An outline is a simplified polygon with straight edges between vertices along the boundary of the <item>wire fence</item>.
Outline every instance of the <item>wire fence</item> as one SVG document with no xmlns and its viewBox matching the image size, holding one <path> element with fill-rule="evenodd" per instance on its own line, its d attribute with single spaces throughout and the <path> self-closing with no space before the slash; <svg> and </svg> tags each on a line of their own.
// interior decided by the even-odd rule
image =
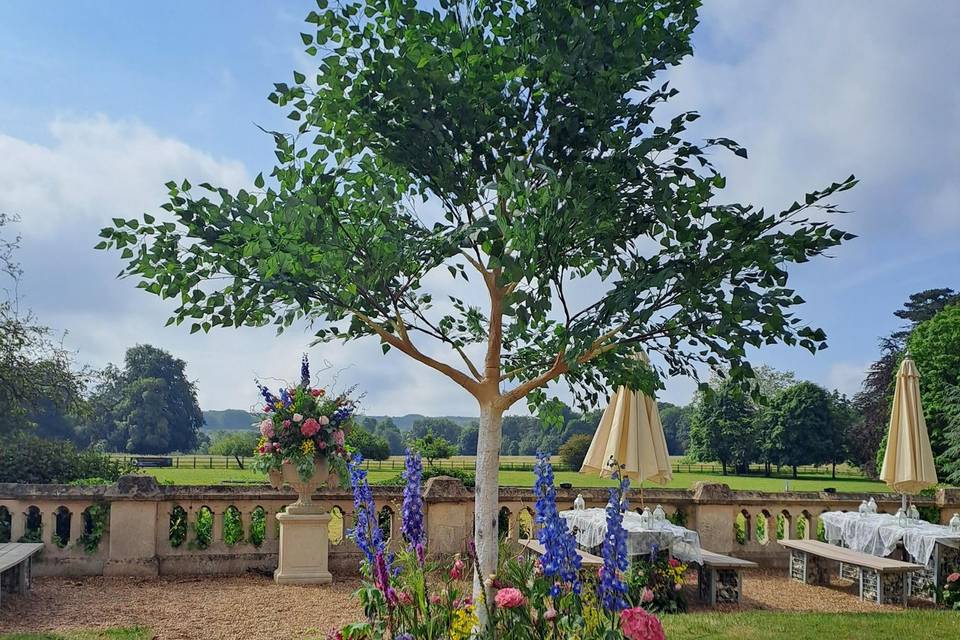
<svg viewBox="0 0 960 640">
<path fill-rule="evenodd" d="M 181 469 L 205 469 L 238 470 L 251 468 L 254 457 L 242 457 L 206 455 L 143 456 L 117 454 L 114 457 L 139 467 L 163 467 Z M 723 466 L 718 463 L 687 462 L 680 460 L 672 462 L 673 473 L 719 475 L 723 473 Z M 400 457 L 393 457 L 386 460 L 366 460 L 363 467 L 369 471 L 390 471 L 399 473 L 404 470 L 404 460 Z M 432 461 L 432 466 L 443 469 L 454 469 L 472 472 L 476 466 L 475 460 L 467 456 Z M 500 460 L 500 471 L 532 472 L 534 468 L 533 460 L 512 460 L 508 457 Z M 833 473 L 830 466 L 820 466 L 804 465 L 797 468 L 798 475 L 820 475 Z M 837 477 L 864 477 L 857 469 L 839 465 L 836 471 Z M 761 464 L 751 464 L 748 469 L 749 475 L 764 475 L 767 469 Z M 558 460 L 553 460 L 553 467 L 556 472 L 576 471 Z M 737 475 L 737 471 L 733 466 L 727 465 L 727 475 Z M 784 470 L 791 471 L 792 467 L 784 467 L 778 471 L 774 466 L 774 470 L 779 476 Z"/>
</svg>

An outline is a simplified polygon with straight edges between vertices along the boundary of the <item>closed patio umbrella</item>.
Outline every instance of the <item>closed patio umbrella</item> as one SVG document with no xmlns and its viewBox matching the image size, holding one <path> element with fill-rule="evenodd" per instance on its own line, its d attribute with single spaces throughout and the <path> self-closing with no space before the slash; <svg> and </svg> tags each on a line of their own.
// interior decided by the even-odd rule
<svg viewBox="0 0 960 640">
<path fill-rule="evenodd" d="M 884 482 L 896 491 L 904 494 L 917 492 L 938 482 L 934 461 L 922 408 L 919 386 L 919 371 L 908 352 L 897 374 L 887 442 L 880 477 Z"/>
<path fill-rule="evenodd" d="M 604 412 L 583 463 L 580 472 L 609 477 L 613 471 L 609 465 L 611 459 L 624 466 L 621 473 L 640 484 L 646 479 L 663 485 L 673 479 L 666 441 L 655 400 L 640 392 L 622 386 L 617 389 Z"/>
</svg>

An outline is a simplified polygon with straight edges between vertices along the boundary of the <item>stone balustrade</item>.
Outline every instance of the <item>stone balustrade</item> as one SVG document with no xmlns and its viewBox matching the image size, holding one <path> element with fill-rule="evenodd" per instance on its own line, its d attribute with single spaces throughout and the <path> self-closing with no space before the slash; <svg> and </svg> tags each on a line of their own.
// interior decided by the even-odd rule
<svg viewBox="0 0 960 640">
<path fill-rule="evenodd" d="M 37 540 L 47 544 L 35 568 L 37 575 L 97 575 L 236 574 L 251 570 L 269 572 L 276 568 L 278 547 L 277 514 L 297 498 L 294 494 L 261 486 L 158 486 L 150 476 L 126 476 L 111 486 L 85 487 L 46 485 L 0 484 L 0 541 Z M 755 561 L 764 566 L 786 566 L 788 556 L 776 541 L 779 537 L 817 537 L 819 514 L 833 510 L 856 510 L 866 494 L 736 492 L 721 484 L 700 484 L 692 490 L 649 489 L 631 492 L 631 507 L 662 505 L 669 517 L 699 532 L 703 548 Z M 425 521 L 431 554 L 444 555 L 464 551 L 473 529 L 473 495 L 458 479 L 433 477 L 424 488 Z M 361 553 L 345 534 L 352 522 L 353 500 L 349 490 L 323 489 L 313 499 L 333 514 L 330 526 L 330 570 L 336 575 L 356 574 Z M 535 498 L 531 489 L 500 488 L 500 534 L 513 540 L 534 533 L 533 512 Z M 401 545 L 400 520 L 402 487 L 373 487 L 379 522 L 392 547 Z M 960 508 L 960 489 L 940 489 L 934 497 L 918 497 L 914 503 L 937 512 L 943 524 Z M 558 489 L 559 508 L 570 508 L 580 492 L 589 508 L 605 506 L 607 489 Z M 880 510 L 894 513 L 899 506 L 898 496 L 876 496 Z"/>
</svg>

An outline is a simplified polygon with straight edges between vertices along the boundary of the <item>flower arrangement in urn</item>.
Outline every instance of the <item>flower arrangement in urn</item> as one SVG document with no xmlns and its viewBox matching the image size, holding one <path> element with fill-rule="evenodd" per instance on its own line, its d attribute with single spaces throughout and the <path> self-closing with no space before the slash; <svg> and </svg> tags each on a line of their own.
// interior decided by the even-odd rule
<svg viewBox="0 0 960 640">
<path fill-rule="evenodd" d="M 316 479 L 317 485 L 327 479 L 328 474 L 342 477 L 346 459 L 345 438 L 355 406 L 345 394 L 332 398 L 324 389 L 311 386 L 308 357 L 303 355 L 300 384 L 294 387 L 281 388 L 276 396 L 269 388 L 257 383 L 264 401 L 263 418 L 259 425 L 261 437 L 255 452 L 255 468 L 270 475 L 271 483 L 278 487 L 284 481 L 294 485 L 297 478 L 290 478 L 292 470 L 303 483 Z"/>
</svg>

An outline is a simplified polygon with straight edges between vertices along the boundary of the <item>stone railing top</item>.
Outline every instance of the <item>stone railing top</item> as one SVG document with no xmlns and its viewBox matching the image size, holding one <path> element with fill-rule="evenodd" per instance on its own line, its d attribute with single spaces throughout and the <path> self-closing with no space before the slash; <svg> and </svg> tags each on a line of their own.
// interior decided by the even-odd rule
<svg viewBox="0 0 960 640">
<path fill-rule="evenodd" d="M 122 476 L 114 485 L 84 486 L 41 484 L 0 483 L 0 498 L 19 500 L 145 500 L 149 501 L 256 500 L 292 499 L 296 494 L 290 490 L 275 490 L 266 484 L 248 485 L 160 485 L 149 475 Z M 900 502 L 899 495 L 871 493 L 784 492 L 768 493 L 756 491 L 733 490 L 727 484 L 698 482 L 690 489 L 643 488 L 643 502 L 680 505 L 709 504 L 768 504 L 772 503 L 795 504 L 821 502 L 831 505 L 850 505 L 851 509 L 871 496 L 886 508 L 895 508 Z M 466 488 L 458 478 L 439 476 L 428 480 L 422 493 L 426 502 L 453 502 L 473 499 L 473 490 Z M 939 488 L 934 496 L 916 496 L 912 499 L 919 505 L 947 507 L 960 510 L 960 488 Z M 571 503 L 581 493 L 588 503 L 605 503 L 608 497 L 608 488 L 557 488 L 557 498 L 560 503 Z M 532 503 L 536 500 L 532 489 L 517 487 L 500 487 L 500 500 Z M 321 488 L 315 495 L 319 498 L 334 501 L 353 502 L 350 488 Z M 372 489 L 377 498 L 401 502 L 403 487 L 374 485 Z M 640 504 L 641 492 L 637 489 L 631 489 L 629 497 L 632 503 Z"/>
</svg>

